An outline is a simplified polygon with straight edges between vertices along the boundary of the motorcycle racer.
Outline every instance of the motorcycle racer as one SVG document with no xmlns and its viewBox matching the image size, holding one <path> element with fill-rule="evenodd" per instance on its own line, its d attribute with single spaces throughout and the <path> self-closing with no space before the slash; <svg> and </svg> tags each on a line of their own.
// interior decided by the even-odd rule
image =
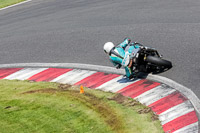
<svg viewBox="0 0 200 133">
<path fill-rule="evenodd" d="M 123 66 L 125 69 L 126 77 L 130 79 L 136 76 L 135 72 L 133 67 L 136 60 L 134 60 L 134 56 L 135 57 L 137 52 L 140 50 L 140 46 L 135 43 L 129 43 L 132 41 L 128 38 L 125 38 L 123 42 L 116 46 L 111 42 L 108 42 L 104 44 L 104 49 L 105 53 L 109 55 L 109 58 L 110 60 L 117 69 L 121 68 Z"/>
</svg>

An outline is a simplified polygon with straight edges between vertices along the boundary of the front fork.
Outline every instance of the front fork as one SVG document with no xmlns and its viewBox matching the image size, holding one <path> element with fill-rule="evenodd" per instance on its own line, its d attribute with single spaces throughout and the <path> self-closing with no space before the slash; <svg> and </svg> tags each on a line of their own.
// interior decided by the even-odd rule
<svg viewBox="0 0 200 133">
<path fill-rule="evenodd" d="M 155 52 L 158 56 L 158 57 L 162 58 L 163 56 L 158 53 L 156 49 Z"/>
</svg>

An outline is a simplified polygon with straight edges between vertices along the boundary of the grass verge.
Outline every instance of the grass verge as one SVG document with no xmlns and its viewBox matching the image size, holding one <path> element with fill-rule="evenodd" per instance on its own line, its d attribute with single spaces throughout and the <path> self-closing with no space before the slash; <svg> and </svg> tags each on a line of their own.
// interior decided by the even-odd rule
<svg viewBox="0 0 200 133">
<path fill-rule="evenodd" d="M 16 4 L 20 2 L 24 1 L 26 0 L 0 0 L 0 8 L 3 8 L 11 5 Z"/>
<path fill-rule="evenodd" d="M 54 132 L 63 133 L 61 132 L 74 133 L 100 133 L 104 132 L 109 133 L 127 133 L 131 132 L 138 133 L 159 133 L 163 132 L 160 122 L 156 118 L 156 117 L 150 109 L 129 98 L 124 97 L 119 94 L 114 94 L 97 90 L 92 90 L 84 87 L 85 93 L 80 95 L 78 86 L 63 85 L 55 83 L 41 82 L 20 81 L 14 80 L 15 81 L 0 80 L 0 129 L 1 133 L 35 132 L 42 133 L 48 132 L 49 133 Z"/>
</svg>

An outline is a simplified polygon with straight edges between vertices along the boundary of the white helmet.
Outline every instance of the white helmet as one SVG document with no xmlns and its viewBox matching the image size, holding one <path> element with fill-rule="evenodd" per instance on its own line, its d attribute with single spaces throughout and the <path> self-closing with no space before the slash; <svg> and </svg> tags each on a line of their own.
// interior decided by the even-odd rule
<svg viewBox="0 0 200 133">
<path fill-rule="evenodd" d="M 104 44 L 104 49 L 105 53 L 110 54 L 111 50 L 114 48 L 114 44 L 112 42 L 108 42 Z"/>
</svg>

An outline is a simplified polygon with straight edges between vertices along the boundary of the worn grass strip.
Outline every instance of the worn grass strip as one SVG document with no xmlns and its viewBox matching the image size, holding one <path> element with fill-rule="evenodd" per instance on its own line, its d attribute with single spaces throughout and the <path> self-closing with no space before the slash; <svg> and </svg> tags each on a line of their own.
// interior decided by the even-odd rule
<svg viewBox="0 0 200 133">
<path fill-rule="evenodd" d="M 1 133 L 22 132 L 56 132 L 60 133 L 64 132 L 75 133 L 80 133 L 84 132 L 91 133 L 98 133 L 102 132 L 111 133 L 127 133 L 131 132 L 138 133 L 158 133 L 163 132 L 159 120 L 152 120 L 152 112 L 142 105 L 132 99 L 126 98 L 116 94 L 108 93 L 97 90 L 92 90 L 85 88 L 85 94 L 79 94 L 79 88 L 73 86 L 65 85 L 61 85 L 54 83 L 40 82 L 40 83 L 25 81 L 14 81 L 0 80 L 0 129 Z"/>
<path fill-rule="evenodd" d="M 26 0 L 0 0 L 0 8 L 2 8 L 12 5 L 25 1 Z"/>
</svg>

